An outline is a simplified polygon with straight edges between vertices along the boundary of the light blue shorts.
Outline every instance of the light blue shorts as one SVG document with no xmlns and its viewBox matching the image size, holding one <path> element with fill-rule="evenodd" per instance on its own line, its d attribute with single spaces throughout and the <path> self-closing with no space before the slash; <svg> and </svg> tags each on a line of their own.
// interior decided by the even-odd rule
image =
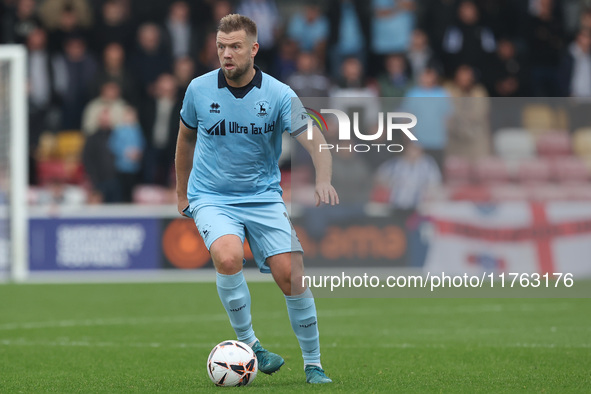
<svg viewBox="0 0 591 394">
<path fill-rule="evenodd" d="M 219 205 L 205 205 L 199 206 L 191 212 L 199 232 L 209 250 L 213 242 L 221 236 L 233 234 L 239 237 L 243 241 L 247 238 L 256 263 L 260 271 L 264 273 L 271 273 L 270 269 L 266 262 L 268 257 L 287 252 L 304 252 L 290 220 L 284 203 L 280 202 L 270 203 L 250 203 Z"/>
</svg>

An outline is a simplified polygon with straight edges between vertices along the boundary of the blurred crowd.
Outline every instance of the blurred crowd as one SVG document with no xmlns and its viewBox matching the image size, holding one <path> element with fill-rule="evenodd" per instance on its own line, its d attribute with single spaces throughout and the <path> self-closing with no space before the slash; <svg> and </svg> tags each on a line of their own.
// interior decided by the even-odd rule
<svg viewBox="0 0 591 394">
<path fill-rule="evenodd" d="M 484 99 L 469 103 L 459 98 L 513 97 L 591 97 L 591 0 L 324 0 L 293 2 L 285 0 L 202 0 L 198 1 L 130 0 L 0 0 L 0 43 L 24 43 L 28 50 L 28 96 L 29 100 L 30 184 L 39 186 L 44 199 L 65 199 L 67 185 L 78 185 L 86 191 L 84 199 L 91 202 L 139 202 L 155 188 L 174 189 L 174 151 L 183 94 L 191 79 L 219 67 L 214 32 L 220 18 L 234 11 L 249 16 L 258 24 L 260 49 L 255 62 L 264 71 L 290 85 L 301 97 L 347 95 L 361 97 L 437 97 L 440 128 L 433 126 L 421 145 L 409 149 L 406 159 L 423 161 L 425 183 L 441 183 L 446 157 L 458 156 L 471 159 L 492 154 L 490 122 L 482 122 L 490 108 Z M 370 159 L 363 165 L 352 166 L 362 179 L 371 179 L 387 188 L 392 179 L 406 173 L 404 158 L 396 162 L 384 163 Z M 418 196 L 400 196 L 410 201 L 401 205 L 414 206 Z M 281 167 L 289 172 L 289 159 Z M 349 160 L 339 155 L 335 161 Z"/>
</svg>

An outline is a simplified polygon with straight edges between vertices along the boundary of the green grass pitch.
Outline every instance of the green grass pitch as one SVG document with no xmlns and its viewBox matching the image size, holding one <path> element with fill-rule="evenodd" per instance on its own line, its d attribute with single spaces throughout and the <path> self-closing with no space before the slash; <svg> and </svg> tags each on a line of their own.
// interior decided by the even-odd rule
<svg viewBox="0 0 591 394">
<path fill-rule="evenodd" d="M 235 338 L 212 283 L 164 284 L 0 285 L 0 392 L 139 392 L 220 392 L 224 390 L 282 392 L 322 391 L 327 392 L 538 392 L 589 392 L 591 388 L 591 299 L 317 299 L 323 365 L 334 384 L 314 387 L 305 383 L 300 350 L 289 323 L 283 297 L 274 283 L 250 283 L 255 331 L 264 346 L 284 356 L 286 363 L 279 373 L 268 377 L 260 373 L 249 387 L 228 389 L 215 387 L 206 374 L 206 358 L 211 348 L 221 340 Z"/>
</svg>

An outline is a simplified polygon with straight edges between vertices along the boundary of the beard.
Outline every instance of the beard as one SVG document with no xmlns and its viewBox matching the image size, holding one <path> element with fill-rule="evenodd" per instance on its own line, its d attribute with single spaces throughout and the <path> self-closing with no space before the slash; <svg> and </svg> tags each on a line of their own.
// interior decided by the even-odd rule
<svg viewBox="0 0 591 394">
<path fill-rule="evenodd" d="M 247 64 L 242 67 L 239 67 L 234 63 L 235 68 L 232 70 L 228 70 L 223 67 L 222 66 L 222 71 L 225 77 L 230 80 L 235 81 L 240 81 L 241 78 L 248 72 L 253 68 L 253 62 L 248 62 Z"/>
</svg>

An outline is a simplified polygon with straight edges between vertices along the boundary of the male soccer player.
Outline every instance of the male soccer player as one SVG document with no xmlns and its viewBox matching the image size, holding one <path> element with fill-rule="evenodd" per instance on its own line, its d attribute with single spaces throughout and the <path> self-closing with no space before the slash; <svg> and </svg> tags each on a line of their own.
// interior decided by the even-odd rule
<svg viewBox="0 0 591 394">
<path fill-rule="evenodd" d="M 239 340 L 251 346 L 257 357 L 260 371 L 269 374 L 276 372 L 284 363 L 283 358 L 263 348 L 254 333 L 251 322 L 250 294 L 242 272 L 244 237 L 248 240 L 256 262 L 261 272 L 270 273 L 285 295 L 289 318 L 303 353 L 306 381 L 310 383 L 328 383 L 332 380 L 326 376 L 320 362 L 319 337 L 315 304 L 310 289 L 302 287 L 303 251 L 289 220 L 281 195 L 278 161 L 281 151 L 281 135 L 285 130 L 298 140 L 311 155 L 316 171 L 315 203 L 338 204 L 338 196 L 331 184 L 331 157 L 327 151 L 321 152 L 317 147 L 326 140 L 316 128 L 308 139 L 306 114 L 298 99 L 292 112 L 292 99 L 297 97 L 288 86 L 262 72 L 253 63 L 258 50 L 256 23 L 244 16 L 231 13 L 220 20 L 216 39 L 221 68 L 194 79 L 187 89 L 183 103 L 176 155 L 178 207 L 180 213 L 192 217 L 210 252 L 215 267 L 218 293 Z"/>
</svg>

